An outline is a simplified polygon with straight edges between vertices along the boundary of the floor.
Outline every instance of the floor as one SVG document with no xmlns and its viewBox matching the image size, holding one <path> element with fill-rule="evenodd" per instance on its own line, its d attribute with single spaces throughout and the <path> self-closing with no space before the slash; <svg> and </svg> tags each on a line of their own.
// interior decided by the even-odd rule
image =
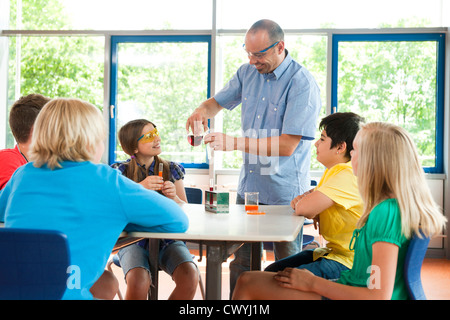
<svg viewBox="0 0 450 320">
<path fill-rule="evenodd" d="M 422 271 L 422 282 L 427 299 L 432 300 L 450 300 L 450 260 L 446 259 L 425 259 L 423 264 Z"/>
<path fill-rule="evenodd" d="M 450 300 L 450 260 L 444 259 L 425 259 L 422 269 L 422 283 L 428 300 Z M 159 299 L 166 300 L 169 296 L 174 287 L 174 284 L 170 277 L 164 272 L 159 272 Z M 222 282 L 222 299 L 225 300 L 229 299 L 229 271 L 228 266 L 230 259 L 227 262 L 223 263 Z M 121 269 L 113 266 L 113 271 L 119 281 L 120 288 L 123 295 L 126 291 L 126 286 Z M 201 262 L 196 262 L 201 272 L 203 282 L 205 282 L 205 268 L 206 270 L 205 258 L 203 258 Z M 193 300 L 201 300 L 202 298 L 200 290 L 198 290 Z M 269 254 L 268 259 L 273 259 Z M 271 262 L 269 260 L 266 264 Z"/>
<path fill-rule="evenodd" d="M 432 300 L 450 300 L 450 260 L 444 259 L 433 259 L 425 258 L 422 269 L 422 282 L 427 299 Z M 164 272 L 159 271 L 159 299 L 164 300 L 168 298 L 174 287 L 174 283 L 170 277 Z M 232 257 L 222 264 L 222 300 L 229 300 L 229 263 L 232 259 Z M 189 247 L 192 254 L 196 255 L 195 260 L 200 270 L 204 284 L 205 282 L 206 259 L 204 256 L 202 261 L 198 262 L 199 257 L 197 247 Z M 112 268 L 114 273 L 119 281 L 120 289 L 123 295 L 126 293 L 126 284 L 123 278 L 123 274 L 121 269 L 113 265 Z M 273 254 L 268 251 L 266 258 L 262 265 L 263 268 L 273 261 Z M 310 225 L 306 233 L 314 235 L 320 243 L 320 238 Z M 198 289 L 194 299 L 201 300 L 202 298 L 200 290 Z M 203 250 L 204 255 L 207 250 Z"/>
</svg>

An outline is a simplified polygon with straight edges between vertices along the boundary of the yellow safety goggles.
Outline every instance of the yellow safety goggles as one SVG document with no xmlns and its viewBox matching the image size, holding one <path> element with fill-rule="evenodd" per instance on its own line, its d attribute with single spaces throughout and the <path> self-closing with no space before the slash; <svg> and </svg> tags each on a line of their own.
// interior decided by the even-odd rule
<svg viewBox="0 0 450 320">
<path fill-rule="evenodd" d="M 158 135 L 159 137 L 159 133 L 156 127 L 151 131 L 147 132 L 137 139 L 138 142 L 144 143 L 148 143 L 154 141 L 154 140 Z"/>
</svg>

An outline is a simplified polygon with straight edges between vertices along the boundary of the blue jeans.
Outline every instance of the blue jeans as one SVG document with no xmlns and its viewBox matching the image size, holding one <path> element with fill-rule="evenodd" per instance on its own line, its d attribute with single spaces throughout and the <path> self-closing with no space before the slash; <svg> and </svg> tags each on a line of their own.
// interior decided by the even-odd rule
<svg viewBox="0 0 450 320">
<path fill-rule="evenodd" d="M 251 243 L 245 243 L 234 253 L 235 257 L 234 260 L 230 262 L 229 269 L 230 267 L 230 300 L 234 289 L 235 285 L 238 278 L 242 272 L 249 271 L 250 269 Z M 291 256 L 301 251 L 302 249 L 303 231 L 302 227 L 295 241 L 289 242 L 277 242 L 273 243 L 275 259 L 276 260 Z M 236 204 L 244 204 L 245 202 L 243 198 L 238 194 L 236 200 Z"/>
<path fill-rule="evenodd" d="M 331 280 L 338 279 L 342 271 L 349 269 L 342 264 L 333 260 L 327 259 L 323 257 L 313 261 L 313 249 L 311 250 L 306 250 L 289 257 L 279 260 L 273 263 L 266 268 L 265 271 L 277 272 L 283 270 L 287 267 L 302 269 L 306 269 L 310 271 L 317 276 L 327 279 Z"/>
</svg>

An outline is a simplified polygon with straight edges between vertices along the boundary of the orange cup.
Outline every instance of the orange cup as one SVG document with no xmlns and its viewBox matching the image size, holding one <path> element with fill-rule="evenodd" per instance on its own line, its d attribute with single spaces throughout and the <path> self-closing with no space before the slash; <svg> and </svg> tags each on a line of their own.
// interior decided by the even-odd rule
<svg viewBox="0 0 450 320">
<path fill-rule="evenodd" d="M 259 206 L 259 192 L 246 192 L 245 195 L 245 209 L 247 213 L 258 212 Z"/>
</svg>

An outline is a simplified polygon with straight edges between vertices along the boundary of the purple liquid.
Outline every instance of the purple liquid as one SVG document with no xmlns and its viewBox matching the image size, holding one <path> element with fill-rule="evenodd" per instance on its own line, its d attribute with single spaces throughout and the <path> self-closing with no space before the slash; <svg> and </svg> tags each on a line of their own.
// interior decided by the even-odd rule
<svg viewBox="0 0 450 320">
<path fill-rule="evenodd" d="M 189 143 L 193 146 L 199 146 L 201 144 L 203 136 L 199 136 L 189 135 L 187 137 Z"/>
</svg>

